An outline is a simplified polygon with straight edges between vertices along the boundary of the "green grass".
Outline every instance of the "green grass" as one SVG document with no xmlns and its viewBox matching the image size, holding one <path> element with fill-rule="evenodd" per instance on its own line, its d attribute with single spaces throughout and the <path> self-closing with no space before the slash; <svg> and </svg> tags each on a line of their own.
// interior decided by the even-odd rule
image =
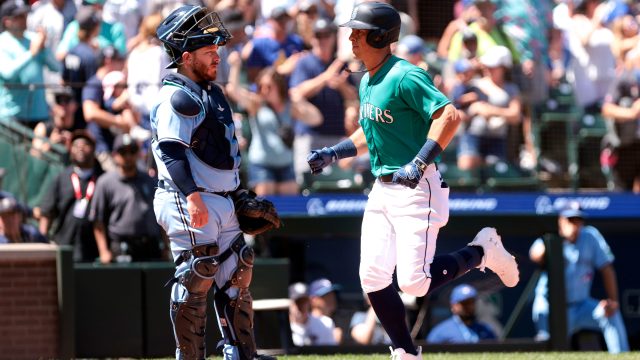
<svg viewBox="0 0 640 360">
<path fill-rule="evenodd" d="M 431 353 L 423 354 L 423 359 L 432 360 L 635 360 L 640 359 L 640 352 L 632 352 L 614 355 L 603 352 L 531 352 L 529 353 Z M 304 360 L 381 360 L 390 358 L 390 354 L 362 355 L 345 354 L 343 355 L 303 355 L 277 356 L 278 359 Z"/>
</svg>

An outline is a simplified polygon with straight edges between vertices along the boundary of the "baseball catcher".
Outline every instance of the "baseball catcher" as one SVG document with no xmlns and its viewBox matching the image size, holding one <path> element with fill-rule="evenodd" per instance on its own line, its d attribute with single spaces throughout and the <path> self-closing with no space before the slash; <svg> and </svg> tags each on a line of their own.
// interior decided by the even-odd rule
<svg viewBox="0 0 640 360">
<path fill-rule="evenodd" d="M 245 242 L 242 231 L 257 234 L 278 226 L 280 222 L 272 203 L 254 196 L 245 190 L 238 190 L 240 156 L 231 109 L 221 89 L 214 83 L 220 58 L 217 51 L 231 36 L 215 12 L 208 12 L 205 7 L 185 5 L 172 12 L 157 28 L 157 35 L 171 59 L 170 66 L 178 69 L 165 77 L 156 103 L 151 111 L 152 139 L 152 151 L 157 164 L 159 181 L 154 200 L 156 219 L 168 235 L 176 268 L 171 294 L 170 312 L 176 343 L 176 359 L 205 359 L 207 355 L 205 344 L 207 297 L 210 288 L 214 287 L 214 302 L 218 323 L 224 339 L 220 344 L 225 360 L 273 359 L 257 353 L 253 330 L 252 296 L 249 290 L 255 253 Z"/>
</svg>

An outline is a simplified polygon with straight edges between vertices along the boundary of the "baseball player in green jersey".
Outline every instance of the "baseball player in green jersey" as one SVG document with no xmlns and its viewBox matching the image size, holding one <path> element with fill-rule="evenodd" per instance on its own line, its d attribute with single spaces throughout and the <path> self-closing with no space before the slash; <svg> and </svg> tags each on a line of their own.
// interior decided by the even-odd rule
<svg viewBox="0 0 640 360">
<path fill-rule="evenodd" d="M 400 25 L 400 15 L 391 5 L 378 2 L 365 2 L 355 7 L 348 23 L 341 25 L 353 29 L 350 38 L 354 54 L 368 69 L 360 84 L 360 128 L 347 139 L 333 146 L 311 151 L 307 160 L 314 175 L 338 159 L 359 155 L 369 151 L 373 174 L 377 179 L 370 193 L 363 220 L 361 238 L 361 259 L 359 272 L 361 285 L 392 342 L 392 359 L 421 359 L 421 349 L 415 347 L 405 321 L 405 308 L 392 283 L 394 268 L 397 273 L 398 285 L 403 292 L 420 297 L 477 267 L 482 270 L 486 267 L 495 272 L 506 286 L 515 287 L 520 279 L 516 259 L 504 249 L 500 237 L 494 228 L 483 228 L 468 246 L 450 254 L 435 256 L 436 241 L 439 229 L 447 223 L 449 212 L 448 201 L 449 189 L 437 169 L 440 154 L 453 138 L 460 121 L 457 111 L 445 96 L 435 88 L 427 72 L 391 54 L 390 44 L 398 40 Z"/>
</svg>

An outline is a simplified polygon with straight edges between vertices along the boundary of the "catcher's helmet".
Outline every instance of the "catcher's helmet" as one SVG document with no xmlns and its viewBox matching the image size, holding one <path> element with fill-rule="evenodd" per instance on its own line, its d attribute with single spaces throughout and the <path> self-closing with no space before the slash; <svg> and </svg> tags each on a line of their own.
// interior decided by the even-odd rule
<svg viewBox="0 0 640 360">
<path fill-rule="evenodd" d="M 366 39 L 367 43 L 372 47 L 380 49 L 394 42 L 398 41 L 400 30 L 401 21 L 400 16 L 396 9 L 389 4 L 378 2 L 366 2 L 360 4 L 354 8 L 350 20 L 346 23 L 339 26 L 344 27 L 348 27 L 354 29 L 363 29 L 370 30 Z"/>
<path fill-rule="evenodd" d="M 204 46 L 215 45 L 223 46 L 232 36 L 224 26 L 217 13 L 213 12 L 208 12 L 205 7 L 189 5 L 185 5 L 171 12 L 157 28 L 156 33 L 159 40 L 163 43 L 165 50 L 169 55 L 172 61 L 167 68 L 177 67 L 183 52 L 196 50 Z"/>
</svg>

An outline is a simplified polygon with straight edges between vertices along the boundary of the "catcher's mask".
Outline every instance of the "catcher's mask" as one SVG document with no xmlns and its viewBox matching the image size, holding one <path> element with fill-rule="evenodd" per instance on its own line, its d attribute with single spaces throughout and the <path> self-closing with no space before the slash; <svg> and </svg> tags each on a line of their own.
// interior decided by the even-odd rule
<svg viewBox="0 0 640 360">
<path fill-rule="evenodd" d="M 369 30 L 366 40 L 369 45 L 375 48 L 380 49 L 394 42 L 398 41 L 400 32 L 401 21 L 400 16 L 397 10 L 389 4 L 378 2 L 364 2 L 355 7 L 348 22 L 339 26 L 354 29 L 360 29 Z"/>
<path fill-rule="evenodd" d="M 158 27 L 156 31 L 157 37 L 163 44 L 165 49 L 172 61 L 166 68 L 173 68 L 179 66 L 182 53 L 193 51 L 205 46 L 213 45 L 224 46 L 232 36 L 224 26 L 220 18 L 216 12 L 208 12 L 205 7 L 189 5 L 185 5 L 171 12 Z"/>
</svg>

